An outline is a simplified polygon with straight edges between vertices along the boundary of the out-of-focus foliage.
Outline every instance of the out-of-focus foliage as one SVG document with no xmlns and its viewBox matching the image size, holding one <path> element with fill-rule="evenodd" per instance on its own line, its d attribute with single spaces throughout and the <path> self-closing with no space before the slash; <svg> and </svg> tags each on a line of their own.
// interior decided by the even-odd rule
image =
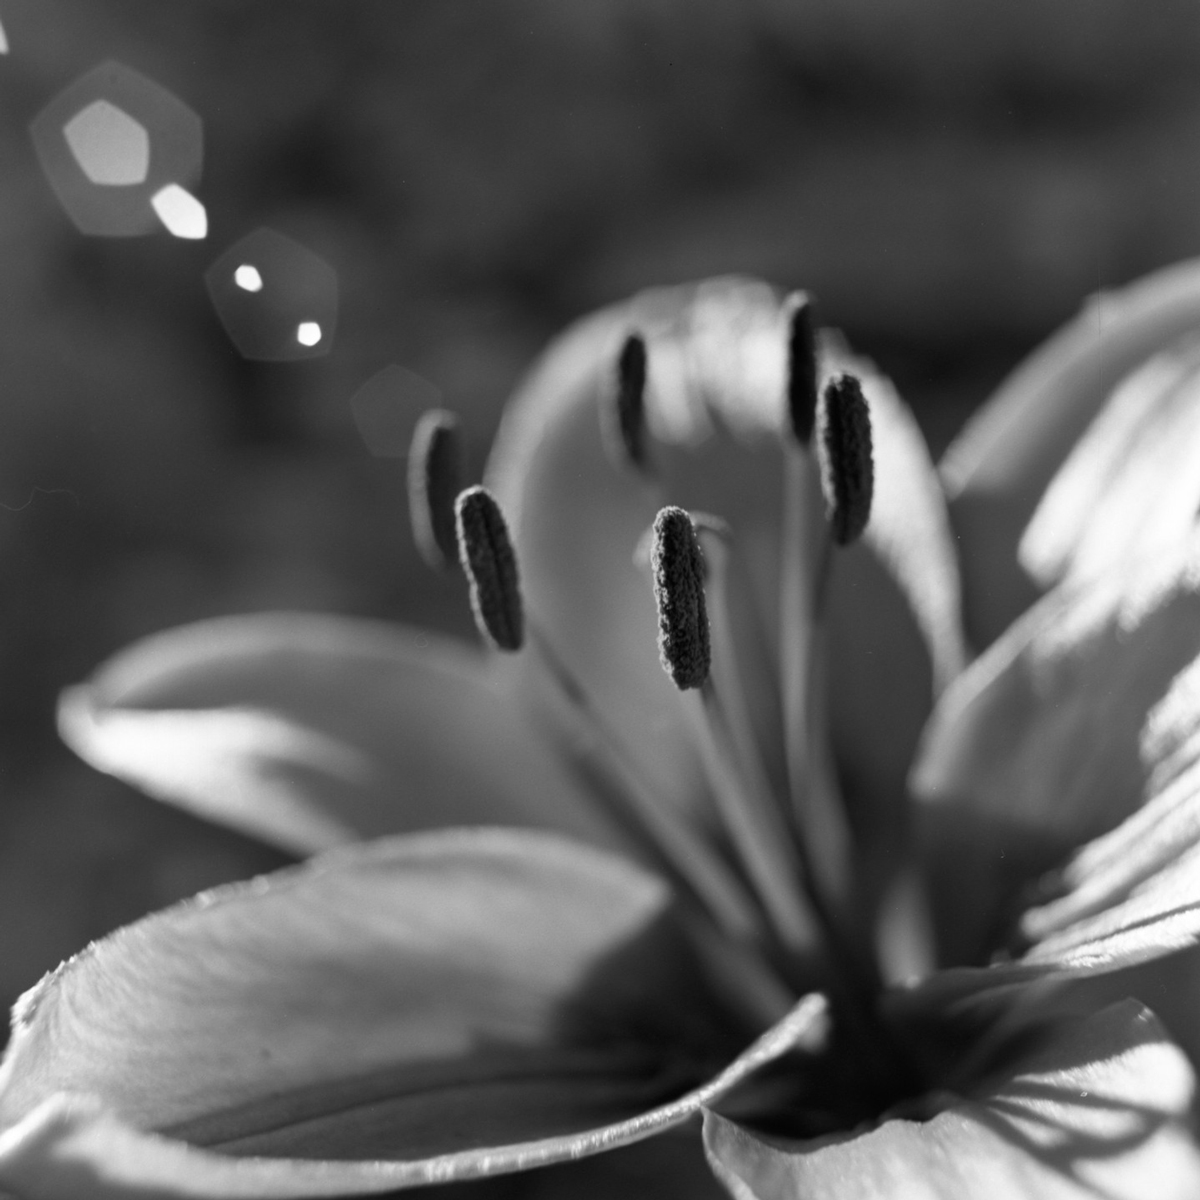
<svg viewBox="0 0 1200 1200">
<path fill-rule="evenodd" d="M 869 0 L 494 0 L 324 0 L 0 0 L 10 53 L 0 60 L 0 571 L 0 999 L 6 1001 L 90 937 L 203 885 L 275 864 L 265 853 L 140 800 L 75 764 L 53 739 L 55 692 L 135 636 L 204 615 L 280 606 L 399 616 L 466 633 L 470 624 L 459 584 L 425 574 L 407 535 L 402 462 L 372 456 L 361 441 L 348 400 L 371 375 L 393 361 L 429 381 L 462 416 L 477 469 L 506 393 L 544 339 L 572 316 L 646 285 L 741 270 L 813 289 L 830 321 L 891 371 L 939 444 L 1018 353 L 1074 309 L 1081 295 L 1200 249 L 1200 10 L 1186 0 L 927 0 L 892 6 Z M 83 238 L 71 225 L 39 170 L 27 126 L 54 94 L 109 57 L 147 75 L 182 98 L 204 121 L 208 240 Z M 324 257 L 339 274 L 338 335 L 329 357 L 284 365 L 239 358 L 209 304 L 202 273 L 227 246 L 263 224 L 279 229 Z"/>
</svg>

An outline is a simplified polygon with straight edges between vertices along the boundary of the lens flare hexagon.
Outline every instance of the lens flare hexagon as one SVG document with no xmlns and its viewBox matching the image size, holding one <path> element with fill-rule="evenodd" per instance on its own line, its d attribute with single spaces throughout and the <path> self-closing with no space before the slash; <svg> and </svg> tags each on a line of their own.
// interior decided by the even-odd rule
<svg viewBox="0 0 1200 1200">
<path fill-rule="evenodd" d="M 54 98 L 31 123 L 31 133 L 41 166 L 62 207 L 81 233 L 99 236 L 135 236 L 152 232 L 161 222 L 152 199 L 171 186 L 184 193 L 200 179 L 203 155 L 203 128 L 199 116 L 167 89 L 120 63 L 110 60 L 90 70 Z"/>
<path fill-rule="evenodd" d="M 79 166 L 92 183 L 102 186 L 131 186 L 144 182 L 149 172 L 150 152 L 149 134 L 140 123 L 107 100 L 102 99 L 94 101 L 69 120 L 63 128 L 63 134 Z"/>
<path fill-rule="evenodd" d="M 233 244 L 209 268 L 204 277 L 218 317 L 239 352 L 246 358 L 269 361 L 289 361 L 321 356 L 331 351 L 339 301 L 337 277 L 332 267 L 316 253 L 278 231 L 262 227 Z"/>
<path fill-rule="evenodd" d="M 443 394 L 435 384 L 414 372 L 395 364 L 389 364 L 377 372 L 356 390 L 349 402 L 354 422 L 367 449 L 373 456 L 403 458 L 408 454 L 415 419 L 419 413 L 441 406 Z"/>
</svg>

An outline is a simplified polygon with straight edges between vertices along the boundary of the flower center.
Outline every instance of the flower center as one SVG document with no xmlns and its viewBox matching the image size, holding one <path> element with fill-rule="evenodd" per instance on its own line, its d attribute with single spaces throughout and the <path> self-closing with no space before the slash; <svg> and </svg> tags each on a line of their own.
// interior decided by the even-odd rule
<svg viewBox="0 0 1200 1200">
<path fill-rule="evenodd" d="M 656 795 L 655 787 L 520 597 L 516 561 L 500 509 L 484 488 L 468 488 L 455 502 L 459 552 L 480 630 L 494 648 L 535 654 L 562 701 L 555 715 L 568 732 L 559 743 L 565 759 L 636 849 L 673 884 L 702 956 L 731 993 L 761 1022 L 776 1019 L 782 1007 L 808 990 L 827 991 L 835 1022 L 820 1096 L 796 1099 L 796 1112 L 810 1104 L 838 1129 L 923 1091 L 923 1074 L 879 1006 L 884 986 L 854 884 L 852 838 L 833 762 L 824 701 L 824 612 L 835 549 L 862 535 L 873 497 L 869 411 L 856 378 L 840 374 L 817 396 L 818 374 L 811 305 L 803 296 L 788 303 L 788 436 L 781 438 L 785 464 L 781 557 L 779 706 L 784 728 L 786 780 L 772 776 L 757 738 L 731 619 L 730 588 L 744 584 L 733 536 L 725 523 L 670 506 L 662 508 L 640 553 L 659 610 L 659 657 L 671 677 L 720 822 L 720 830 L 705 829 Z M 610 450 L 620 466 L 654 480 L 644 429 L 648 344 L 636 331 L 621 344 L 605 427 Z M 421 532 L 444 529 L 450 468 L 458 459 L 422 425 L 409 462 Z"/>
</svg>

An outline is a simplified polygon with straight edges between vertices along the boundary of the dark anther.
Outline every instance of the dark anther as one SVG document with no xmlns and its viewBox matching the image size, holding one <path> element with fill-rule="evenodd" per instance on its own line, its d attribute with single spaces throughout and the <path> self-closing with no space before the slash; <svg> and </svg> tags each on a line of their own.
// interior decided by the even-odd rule
<svg viewBox="0 0 1200 1200">
<path fill-rule="evenodd" d="M 813 300 L 806 292 L 795 292 L 788 297 L 785 303 L 788 325 L 786 398 L 790 428 L 797 442 L 804 446 L 810 445 L 814 429 L 818 399 L 818 362 Z"/>
<path fill-rule="evenodd" d="M 654 523 L 654 537 L 651 562 L 659 628 L 658 644 L 661 664 L 680 690 L 700 687 L 708 677 L 711 658 L 709 630 L 704 589 L 704 561 L 695 528 L 688 513 L 679 507 L 666 507 L 659 512 Z"/>
<path fill-rule="evenodd" d="M 503 514 L 493 496 L 484 487 L 471 487 L 459 496 L 455 506 L 460 561 L 469 580 L 471 606 L 480 632 L 497 650 L 518 651 L 523 643 L 524 623 L 516 558 Z"/>
<path fill-rule="evenodd" d="M 455 509 L 455 500 L 462 488 L 463 458 L 458 418 L 445 409 L 431 409 L 422 415 L 414 431 L 408 458 L 408 487 L 411 522 L 415 541 L 425 561 L 434 569 L 446 569 L 458 561 Z"/>
<path fill-rule="evenodd" d="M 842 373 L 830 381 L 823 395 L 821 436 L 819 445 L 822 483 L 826 504 L 826 511 L 835 543 L 846 546 L 860 536 L 869 520 L 873 494 L 873 463 L 871 426 L 868 406 L 857 377 Z"/>
<path fill-rule="evenodd" d="M 623 465 L 631 465 L 640 469 L 646 466 L 645 392 L 647 376 L 647 346 L 643 337 L 634 331 L 625 338 L 618 356 L 616 367 L 616 387 L 609 411 L 605 416 L 605 434 L 614 455 Z"/>
</svg>

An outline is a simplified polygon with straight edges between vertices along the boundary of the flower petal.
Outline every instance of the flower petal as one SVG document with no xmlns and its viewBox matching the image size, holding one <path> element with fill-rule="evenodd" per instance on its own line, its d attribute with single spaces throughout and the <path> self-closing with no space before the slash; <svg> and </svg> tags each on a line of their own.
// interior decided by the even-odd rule
<svg viewBox="0 0 1200 1200">
<path fill-rule="evenodd" d="M 73 959 L 22 1000 L 0 1087 L 0 1121 L 8 1124 L 56 1091 L 98 1095 L 136 1125 L 158 1128 L 222 1121 L 230 1127 L 207 1131 L 204 1141 L 243 1139 L 261 1125 L 295 1125 L 313 1111 L 420 1092 L 423 1084 L 450 1089 L 467 1078 L 522 1083 L 527 1056 L 604 1080 L 603 1056 L 593 1062 L 586 1051 L 610 1043 L 615 1061 L 658 1021 L 658 1035 L 682 1044 L 669 1017 L 670 999 L 698 981 L 673 983 L 668 960 L 684 971 L 680 935 L 657 932 L 671 926 L 668 888 L 630 863 L 548 835 L 495 830 L 458 830 L 382 841 L 339 851 L 296 868 L 207 894 L 128 927 Z M 626 978 L 629 970 L 651 971 L 638 946 L 641 937 L 659 938 L 663 961 L 646 977 Z M 287 1095 L 284 1118 L 257 1119 L 244 1110 Z M 713 1014 L 702 1002 L 690 1007 L 706 1036 L 712 1036 Z M 594 973 L 591 995 L 575 996 Z M 614 960 L 614 976 L 600 973 L 605 960 Z"/>
<path fill-rule="evenodd" d="M 1200 736 L 1200 663 L 1199 659 L 1177 677 L 1166 697 L 1149 716 L 1141 743 L 1149 770 L 1149 798 L 1144 806 L 1110 832 L 1080 849 L 1058 875 L 1059 895 L 1024 914 L 1020 930 L 1033 944 L 1024 960 L 1078 970 L 1109 971 L 1165 955 L 1200 941 Z"/>
<path fill-rule="evenodd" d="M 59 725 L 66 742 L 92 765 L 199 814 L 302 855 L 361 837 L 458 824 L 503 823 L 556 828 L 603 842 L 613 838 L 571 777 L 516 707 L 502 698 L 489 679 L 482 656 L 448 639 L 362 620 L 295 613 L 254 615 L 205 621 L 147 638 L 108 661 L 89 682 L 63 694 Z"/>
<path fill-rule="evenodd" d="M 1052 480 L 1022 538 L 1019 549 L 1021 564 L 1045 587 L 1064 577 L 1093 576 L 1188 539 L 1200 508 L 1200 475 L 1192 468 L 1200 455 L 1200 343 L 1194 330 L 1181 341 L 1148 360 L 1118 386 Z"/>
<path fill-rule="evenodd" d="M 634 753 L 666 804 L 694 811 L 705 790 L 677 699 L 654 654 L 655 609 L 646 581 L 630 561 L 639 539 L 663 502 L 717 514 L 731 525 L 768 645 L 778 648 L 782 456 L 779 437 L 783 416 L 786 333 L 782 297 L 768 285 L 740 279 L 719 279 L 696 285 L 652 291 L 590 317 L 565 334 L 534 368 L 506 412 L 489 467 L 489 480 L 515 532 L 528 608 Z M 847 765 L 865 790 L 895 798 L 930 700 L 932 676 L 926 638 L 933 644 L 938 678 L 952 676 L 961 660 L 956 576 L 944 508 L 912 419 L 889 386 L 868 367 L 830 345 L 830 364 L 864 370 L 869 403 L 878 410 L 877 469 L 881 505 L 867 533 L 875 552 L 857 547 L 837 559 L 828 602 L 835 689 L 832 705 L 837 743 L 855 747 Z M 609 394 L 619 347 L 633 328 L 643 335 L 650 351 L 647 408 L 654 479 L 648 482 L 615 468 L 605 455 L 599 410 Z M 767 712 L 773 680 L 756 675 L 746 682 L 752 709 Z M 523 655 L 512 664 L 530 687 L 531 659 Z"/>
<path fill-rule="evenodd" d="M 1150 800 L 1139 810 L 1109 833 L 1080 848 L 1060 874 L 1065 895 L 1043 907 L 1035 925 L 1037 936 L 1126 897 L 1141 884 L 1200 842 L 1200 707 L 1200 660 L 1195 661 L 1175 678 L 1165 698 L 1150 712 L 1143 731 L 1142 750 L 1149 768 Z"/>
<path fill-rule="evenodd" d="M 1057 589 L 1046 597 L 964 673 L 944 695 L 930 723 L 914 774 L 914 789 L 928 800 L 951 801 L 1054 836 L 1066 846 L 1113 827 L 1145 800 L 1144 789 L 1153 766 L 1142 754 L 1142 729 L 1150 711 L 1166 695 L 1174 677 L 1200 653 L 1200 538 L 1125 573 Z"/>
<path fill-rule="evenodd" d="M 1125 897 L 1098 912 L 1065 923 L 1061 911 L 1055 914 L 1053 931 L 1044 932 L 1025 957 L 1026 961 L 1081 972 L 1112 971 L 1164 956 L 1200 942 L 1200 846 L 1193 844 L 1187 851 L 1136 886 Z M 1033 910 L 1033 917 L 1048 923 L 1044 912 Z"/>
<path fill-rule="evenodd" d="M 905 836 L 905 783 L 933 698 L 961 673 L 967 657 L 962 632 L 957 565 L 950 541 L 948 522 L 921 433 L 914 418 L 889 381 L 864 360 L 843 355 L 838 363 L 860 376 L 870 408 L 875 444 L 875 499 L 863 543 L 840 555 L 831 582 L 827 613 L 831 735 L 862 857 L 860 872 L 865 895 L 891 878 Z"/>
<path fill-rule="evenodd" d="M 372 1129 L 369 1122 L 339 1122 L 342 1109 L 381 1103 L 435 1107 L 438 1089 L 469 1105 L 490 1086 L 515 1092 L 541 1079 L 578 1079 L 583 1094 L 610 1103 L 614 1081 L 643 1093 L 665 1082 L 653 1072 L 672 1065 L 699 1069 L 733 1054 L 752 1027 L 716 998 L 673 917 L 668 888 L 628 862 L 552 835 L 498 830 L 459 830 L 391 839 L 337 851 L 293 869 L 209 893 L 122 930 L 64 965 L 22 1000 L 0 1082 L 0 1122 L 7 1124 L 58 1092 L 96 1095 L 137 1126 L 193 1130 L 206 1143 L 289 1138 L 295 1126 L 306 1121 L 306 1144 L 404 1136 L 437 1140 L 471 1135 L 420 1117 L 409 1130 Z M 491 1120 L 521 1122 L 522 1114 L 501 1109 Z"/>
<path fill-rule="evenodd" d="M 824 1002 L 812 996 L 708 1083 L 686 1090 L 744 1043 L 746 1025 L 715 999 L 673 917 L 666 888 L 630 864 L 555 837 L 494 830 L 415 836 L 339 851 L 286 872 L 216 892 L 128 927 L 67 964 L 22 1001 L 0 1081 L 0 1183 L 32 1196 L 68 1194 L 73 1180 L 98 1176 L 174 1195 L 326 1195 L 493 1174 L 559 1161 L 637 1140 L 683 1120 L 774 1057 L 820 1034 Z"/>
<path fill-rule="evenodd" d="M 933 659 L 936 686 L 940 692 L 962 669 L 966 659 L 957 558 L 953 548 L 949 520 L 924 439 L 914 416 L 890 382 L 867 361 L 847 354 L 838 354 L 839 364 L 861 376 L 869 406 L 876 450 L 874 503 L 865 538 L 902 588 L 923 631 Z"/>
<path fill-rule="evenodd" d="M 1155 273 L 1119 291 L 1095 297 L 1083 311 L 1018 367 L 945 455 L 942 466 L 962 562 L 969 635 L 976 644 L 986 646 L 1036 597 L 1037 590 L 1017 566 L 1016 547 L 1041 497 L 1058 468 L 1119 381 L 1147 359 L 1200 325 L 1200 260 L 1192 260 Z"/>
<path fill-rule="evenodd" d="M 923 1200 L 955 1200 L 976 1196 L 999 1200 L 1074 1200 L 1103 1195 L 1107 1200 L 1143 1200 L 1149 1188 L 1158 1200 L 1182 1200 L 1200 1193 L 1200 1158 L 1186 1123 L 1195 1082 L 1186 1058 L 1167 1041 L 1153 1015 L 1134 1002 L 1124 1002 L 1079 1022 L 1062 1026 L 1055 1037 L 1028 1054 L 998 1078 L 926 1122 L 888 1119 L 869 1132 L 811 1144 L 771 1142 L 711 1112 L 705 1118 L 705 1144 L 716 1172 L 738 1200 L 774 1200 L 802 1195 L 808 1200 L 868 1200 L 887 1195 Z"/>
<path fill-rule="evenodd" d="M 220 1156 L 128 1128 L 87 1099 L 62 1097 L 46 1103 L 44 1110 L 0 1140 L 0 1176 L 27 1200 L 200 1200 L 223 1198 L 304 1197 L 387 1192 L 414 1184 L 409 1164 L 317 1162 L 297 1160 L 236 1159 Z M 720 1200 L 728 1195 L 709 1170 L 697 1135 L 670 1131 L 582 1159 L 565 1159 L 515 1181 L 510 1177 L 438 1187 L 435 1195 L 460 1200 L 553 1200 L 567 1194 L 575 1200 L 702 1200 Z M 418 1188 L 428 1175 L 415 1180 Z"/>
<path fill-rule="evenodd" d="M 1155 765 L 1143 743 L 1143 726 L 1180 671 L 1200 653 L 1200 539 L 1129 572 L 1055 588 L 948 688 L 931 718 L 913 776 L 913 791 L 929 802 L 917 816 L 926 833 L 944 961 L 980 961 L 1019 912 L 1003 912 L 1025 885 L 1058 863 L 1080 843 L 1113 828 L 1148 799 Z"/>
</svg>

